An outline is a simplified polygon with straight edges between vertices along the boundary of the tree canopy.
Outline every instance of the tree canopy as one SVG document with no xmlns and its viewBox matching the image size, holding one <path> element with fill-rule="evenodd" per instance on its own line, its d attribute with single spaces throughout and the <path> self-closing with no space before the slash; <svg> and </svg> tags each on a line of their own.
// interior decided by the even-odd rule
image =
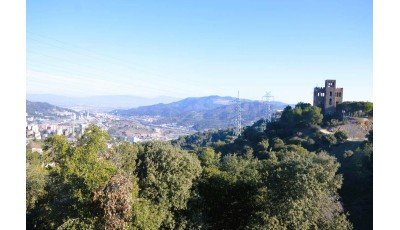
<svg viewBox="0 0 400 230">
<path fill-rule="evenodd" d="M 295 107 L 286 107 L 280 119 L 268 123 L 265 128 L 263 119 L 245 128 L 239 136 L 235 137 L 231 129 L 197 133 L 169 142 L 151 142 L 139 143 L 117 142 L 110 148 L 106 147 L 110 137 L 107 132 L 94 125 L 89 126 L 82 137 L 75 143 L 69 143 L 65 137 L 55 135 L 44 142 L 44 152 L 40 154 L 27 151 L 27 195 L 26 212 L 28 229 L 353 229 L 367 229 L 373 225 L 362 219 L 372 216 L 372 145 L 373 131 L 368 136 L 368 140 L 361 143 L 349 141 L 346 133 L 341 131 L 332 134 L 322 133 L 319 127 L 323 118 L 320 108 L 299 102 Z"/>
</svg>

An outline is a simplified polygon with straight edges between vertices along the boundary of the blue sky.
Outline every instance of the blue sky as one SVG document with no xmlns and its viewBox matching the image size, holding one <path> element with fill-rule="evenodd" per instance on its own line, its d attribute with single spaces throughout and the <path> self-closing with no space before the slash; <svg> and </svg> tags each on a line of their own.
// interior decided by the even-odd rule
<svg viewBox="0 0 400 230">
<path fill-rule="evenodd" d="M 210 1 L 145 1 L 59 0 L 55 1 L 27 0 L 27 93 L 47 93 L 74 96 L 103 95 L 135 95 L 149 97 L 164 95 L 179 98 L 210 95 L 236 96 L 238 89 L 243 98 L 260 99 L 266 91 L 271 91 L 276 100 L 292 103 L 301 101 L 312 102 L 313 87 L 323 85 L 325 79 L 336 79 L 338 86 L 344 87 L 344 100 L 372 100 L 372 0 L 339 0 L 233 1 L 214 0 Z"/>
</svg>

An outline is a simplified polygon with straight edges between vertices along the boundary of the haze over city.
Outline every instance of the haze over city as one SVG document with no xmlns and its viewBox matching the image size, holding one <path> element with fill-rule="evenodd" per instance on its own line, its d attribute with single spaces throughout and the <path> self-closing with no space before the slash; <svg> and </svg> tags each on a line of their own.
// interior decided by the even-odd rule
<svg viewBox="0 0 400 230">
<path fill-rule="evenodd" d="M 109 95 L 133 95 L 147 97 L 167 96 L 177 98 L 214 95 L 235 96 L 240 89 L 240 97 L 259 100 L 266 91 L 271 91 L 276 100 L 288 103 L 312 102 L 313 86 L 323 86 L 325 79 L 336 79 L 338 86 L 344 87 L 344 99 L 348 101 L 357 100 L 372 101 L 372 3 L 368 1 L 339 1 L 198 1 L 194 2 L 176 1 L 161 2 L 103 1 L 27 1 L 27 79 L 27 94 L 52 94 L 72 96 Z"/>
</svg>

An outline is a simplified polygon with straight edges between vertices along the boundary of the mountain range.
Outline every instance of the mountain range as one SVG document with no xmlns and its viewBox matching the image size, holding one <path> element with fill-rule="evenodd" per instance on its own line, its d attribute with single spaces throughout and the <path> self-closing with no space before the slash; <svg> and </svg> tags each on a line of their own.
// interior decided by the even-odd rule
<svg viewBox="0 0 400 230">
<path fill-rule="evenodd" d="M 159 103 L 167 103 L 174 102 L 180 99 L 165 96 L 161 96 L 153 98 L 149 98 L 137 96 L 127 95 L 103 95 L 99 96 L 77 97 L 73 97 L 57 95 L 49 94 L 27 94 L 27 100 L 34 102 L 46 102 L 57 106 L 69 108 L 78 111 L 87 110 L 93 112 L 102 112 L 109 111 L 115 109 L 127 109 L 142 106 L 151 105 Z"/>
<path fill-rule="evenodd" d="M 111 113 L 122 116 L 146 116 L 159 117 L 154 123 L 159 124 L 175 123 L 177 125 L 188 127 L 192 127 L 197 130 L 216 129 L 230 127 L 234 126 L 237 115 L 237 105 L 236 98 L 230 97 L 224 97 L 213 95 L 214 96 L 200 97 L 191 97 L 179 101 L 166 104 L 161 103 L 159 104 L 147 106 L 143 106 L 126 110 L 113 110 Z M 261 101 L 242 99 L 240 100 L 242 119 L 242 125 L 248 125 L 266 116 L 266 105 Z M 271 103 L 274 110 L 282 109 L 289 104 L 287 104 L 282 102 L 274 101 Z"/>
<path fill-rule="evenodd" d="M 59 114 L 66 113 L 74 113 L 79 116 L 79 113 L 71 109 L 64 108 L 57 106 L 44 102 L 34 102 L 26 100 L 26 112 L 28 116 L 42 117 L 49 116 L 59 116 Z"/>
<path fill-rule="evenodd" d="M 178 126 L 190 127 L 199 131 L 211 129 L 218 129 L 230 127 L 234 127 L 237 117 L 238 106 L 236 98 L 225 96 L 226 97 L 214 95 L 203 97 L 191 97 L 178 101 L 167 103 L 159 103 L 145 106 L 133 107 L 126 109 L 118 109 L 108 110 L 109 113 L 125 117 L 149 116 L 155 118 L 151 123 L 156 125 L 169 124 L 174 124 Z M 27 112 L 28 116 L 51 116 L 61 112 L 72 112 L 77 113 L 79 105 L 86 106 L 84 110 L 95 111 L 87 109 L 90 107 L 103 112 L 109 107 L 113 108 L 124 107 L 133 104 L 142 104 L 146 101 L 140 101 L 139 97 L 129 96 L 99 96 L 87 98 L 83 98 L 83 101 L 79 101 L 79 98 L 70 98 L 62 96 L 46 95 L 29 95 L 28 99 L 43 100 L 47 102 L 41 102 L 27 101 Z M 245 99 L 241 99 L 240 104 L 242 121 L 242 125 L 249 125 L 258 120 L 266 116 L 266 105 L 261 101 Z M 288 104 L 282 102 L 275 101 L 271 102 L 273 110 L 284 109 Z M 160 101 L 164 100 L 168 101 L 168 98 L 159 98 Z M 133 102 L 129 102 L 129 98 L 133 98 Z M 147 99 L 146 103 L 152 102 Z M 110 104 L 114 101 L 114 105 Z"/>
</svg>

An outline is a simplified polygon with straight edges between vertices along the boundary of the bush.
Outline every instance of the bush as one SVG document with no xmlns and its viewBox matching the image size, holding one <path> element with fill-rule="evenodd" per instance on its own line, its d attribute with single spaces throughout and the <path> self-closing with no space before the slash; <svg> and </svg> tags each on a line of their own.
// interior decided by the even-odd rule
<svg viewBox="0 0 400 230">
<path fill-rule="evenodd" d="M 273 149 L 274 150 L 279 150 L 285 147 L 285 144 L 282 139 L 278 138 L 274 138 L 273 141 L 273 145 L 272 143 Z"/>
<path fill-rule="evenodd" d="M 340 124 L 339 120 L 335 119 L 331 119 L 329 123 L 330 126 L 334 126 L 334 127 L 339 125 Z"/>
<path fill-rule="evenodd" d="M 338 143 L 344 143 L 348 138 L 348 134 L 345 132 L 340 130 L 336 132 L 335 133 L 334 135 L 337 140 Z"/>
<path fill-rule="evenodd" d="M 373 110 L 373 103 L 371 102 L 364 102 L 360 101 L 354 102 L 356 101 L 352 101 L 348 102 L 344 102 L 340 104 L 336 107 L 336 116 L 341 117 L 342 115 L 342 111 L 345 111 L 345 114 L 348 115 L 357 116 L 361 116 L 365 115 L 372 116 Z M 360 112 L 361 110 L 361 114 Z"/>
</svg>

